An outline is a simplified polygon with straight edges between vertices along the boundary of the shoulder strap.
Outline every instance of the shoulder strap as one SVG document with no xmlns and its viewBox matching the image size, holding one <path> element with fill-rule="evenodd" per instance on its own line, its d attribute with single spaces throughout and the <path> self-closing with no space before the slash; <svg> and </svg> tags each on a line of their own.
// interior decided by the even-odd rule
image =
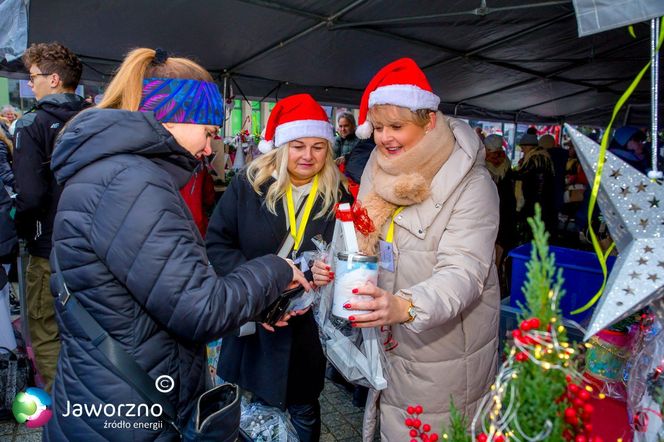
<svg viewBox="0 0 664 442">
<path fill-rule="evenodd" d="M 58 298 L 56 302 L 60 302 L 71 316 L 76 320 L 92 343 L 106 358 L 115 369 L 117 374 L 127 383 L 139 393 L 143 399 L 153 404 L 158 404 L 162 407 L 166 422 L 170 424 L 180 432 L 176 424 L 177 420 L 177 414 L 175 408 L 166 395 L 158 390 L 155 385 L 155 381 L 138 364 L 133 357 L 126 352 L 116 340 L 112 338 L 78 301 L 74 293 L 70 292 L 64 280 L 57 255 L 55 246 L 52 248 Z"/>
<path fill-rule="evenodd" d="M 295 244 L 294 240 L 290 234 L 288 227 L 287 226 L 285 236 L 283 239 L 277 252 L 277 255 L 282 258 L 288 258 L 288 256 L 291 252 Z M 302 220 L 303 212 L 302 210 L 306 202 L 306 198 L 302 198 L 302 199 L 296 211 L 296 222 L 299 226 Z M 289 214 L 286 214 L 287 219 Z"/>
</svg>

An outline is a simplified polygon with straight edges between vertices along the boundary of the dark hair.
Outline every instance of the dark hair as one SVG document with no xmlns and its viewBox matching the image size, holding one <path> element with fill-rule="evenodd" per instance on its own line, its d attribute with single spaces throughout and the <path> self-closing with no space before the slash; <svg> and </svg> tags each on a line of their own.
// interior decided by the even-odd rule
<svg viewBox="0 0 664 442">
<path fill-rule="evenodd" d="M 69 49 L 57 42 L 50 43 L 34 43 L 28 48 L 23 56 L 23 61 L 25 66 L 28 70 L 35 64 L 43 73 L 57 73 L 64 87 L 68 89 L 75 89 L 79 83 L 82 71 L 82 64 L 79 58 Z"/>
</svg>

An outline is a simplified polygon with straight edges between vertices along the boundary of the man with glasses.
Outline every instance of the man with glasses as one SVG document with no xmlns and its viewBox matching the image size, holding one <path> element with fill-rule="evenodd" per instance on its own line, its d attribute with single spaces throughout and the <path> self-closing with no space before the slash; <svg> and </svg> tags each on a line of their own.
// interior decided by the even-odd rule
<svg viewBox="0 0 664 442">
<path fill-rule="evenodd" d="M 88 104 L 74 93 L 82 72 L 82 63 L 72 51 L 58 43 L 38 43 L 28 48 L 23 57 L 24 65 L 29 71 L 29 84 L 37 100 L 36 105 L 17 122 L 15 133 L 15 150 L 14 167 L 16 199 L 16 225 L 19 236 L 27 240 L 27 247 L 30 257 L 26 272 L 26 290 L 28 309 L 28 324 L 37 367 L 43 378 L 49 392 L 54 376 L 60 345 L 57 323 L 55 319 L 54 302 L 49 283 L 51 272 L 49 262 L 53 221 L 61 191 L 50 170 L 50 162 L 55 138 L 66 122 Z"/>
</svg>

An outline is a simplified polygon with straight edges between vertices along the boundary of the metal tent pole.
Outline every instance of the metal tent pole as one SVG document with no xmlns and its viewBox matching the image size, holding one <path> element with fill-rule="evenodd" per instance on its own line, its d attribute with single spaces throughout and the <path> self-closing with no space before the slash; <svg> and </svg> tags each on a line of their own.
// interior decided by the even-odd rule
<svg viewBox="0 0 664 442">
<path fill-rule="evenodd" d="M 659 72 L 659 54 L 657 48 L 658 39 L 660 31 L 660 18 L 653 18 L 651 21 L 651 118 L 651 158 L 652 170 L 648 173 L 648 177 L 652 179 L 662 179 L 664 175 L 658 168 L 657 162 L 658 158 L 658 94 Z"/>
</svg>

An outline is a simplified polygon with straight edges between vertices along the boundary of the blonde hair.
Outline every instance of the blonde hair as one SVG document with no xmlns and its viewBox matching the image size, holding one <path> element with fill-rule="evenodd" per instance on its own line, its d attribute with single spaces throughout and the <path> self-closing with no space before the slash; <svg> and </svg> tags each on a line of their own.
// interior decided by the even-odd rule
<svg viewBox="0 0 664 442">
<path fill-rule="evenodd" d="M 148 48 L 138 48 L 129 52 L 104 93 L 102 101 L 98 104 L 97 108 L 110 108 L 137 111 L 141 101 L 144 79 L 153 77 L 162 78 L 183 78 L 209 82 L 213 82 L 212 76 L 200 65 L 186 58 L 174 57 L 169 57 L 162 63 L 155 62 L 156 51 Z"/>
<path fill-rule="evenodd" d="M 407 108 L 394 105 L 375 105 L 368 109 L 367 119 L 373 124 L 378 123 L 388 125 L 405 121 L 410 122 L 420 127 L 425 127 L 431 120 L 430 113 L 435 112 L 434 110 L 424 109 L 419 109 L 414 112 Z"/>
<path fill-rule="evenodd" d="M 290 182 L 288 167 L 289 144 L 287 143 L 251 161 L 247 169 L 247 178 L 252 187 L 257 194 L 263 196 L 261 186 L 269 180 L 276 171 L 277 180 L 270 185 L 265 195 L 265 202 L 268 209 L 271 213 L 276 215 L 277 205 L 285 195 Z M 331 142 L 325 141 L 328 147 L 324 166 L 318 174 L 319 178 L 317 194 L 322 198 L 322 208 L 316 213 L 314 220 L 333 213 L 333 206 L 338 202 L 341 195 L 339 188 L 340 184 L 343 180 L 333 158 Z"/>
</svg>

